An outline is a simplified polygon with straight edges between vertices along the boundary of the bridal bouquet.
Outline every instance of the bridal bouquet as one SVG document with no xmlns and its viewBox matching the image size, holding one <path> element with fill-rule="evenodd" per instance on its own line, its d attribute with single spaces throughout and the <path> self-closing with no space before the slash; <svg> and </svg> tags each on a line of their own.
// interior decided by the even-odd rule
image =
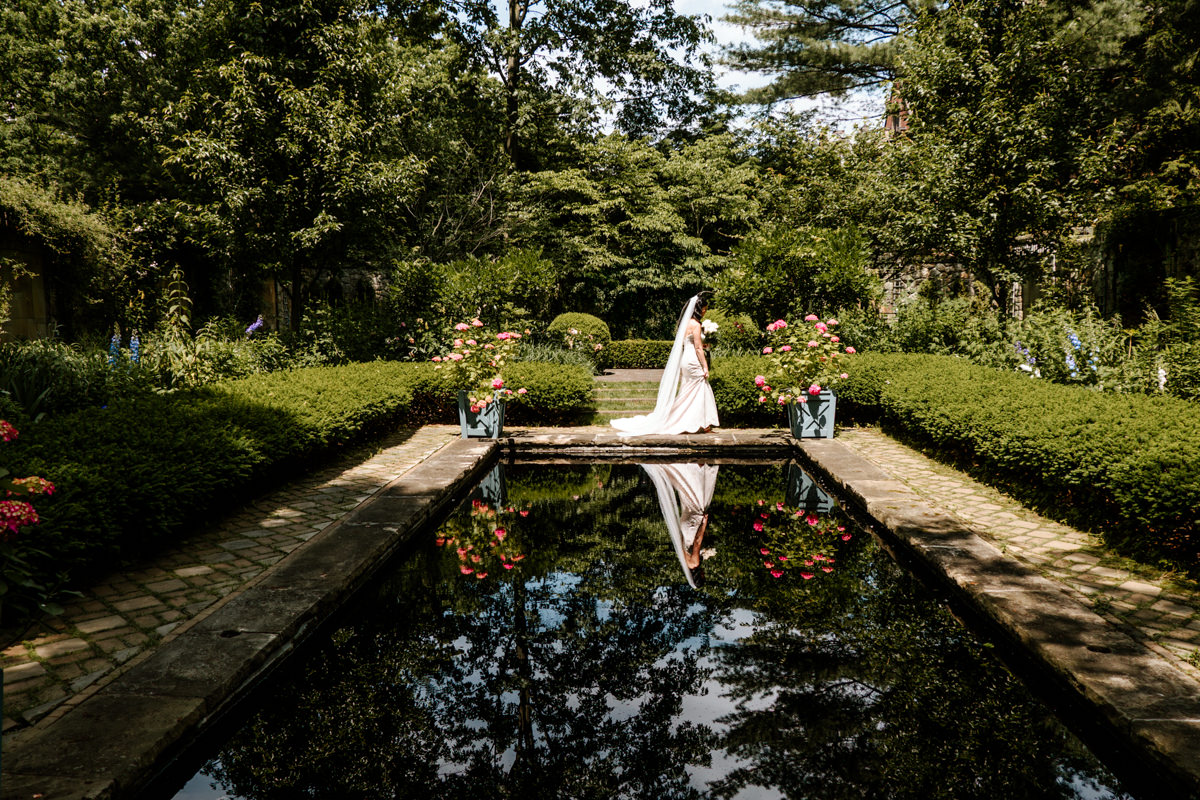
<svg viewBox="0 0 1200 800">
<path fill-rule="evenodd" d="M 445 356 L 433 356 L 432 361 L 438 364 L 437 369 L 447 369 L 452 388 L 467 393 L 472 413 L 476 413 L 494 399 L 497 393 L 512 395 L 514 390 L 506 387 L 503 375 L 503 367 L 517 354 L 522 334 L 514 332 L 502 332 L 494 333 L 483 331 L 484 323 L 477 318 L 468 323 L 461 322 L 454 326 L 451 351 Z M 524 389 L 518 389 L 516 393 L 520 395 L 526 394 Z"/>
<path fill-rule="evenodd" d="M 781 319 L 767 325 L 769 344 L 761 351 L 768 357 L 768 367 L 754 380 L 761 393 L 757 402 L 764 403 L 773 397 L 778 404 L 806 403 L 810 397 L 833 388 L 842 380 L 849 378 L 845 370 L 846 356 L 856 352 L 852 346 L 843 348 L 839 337 L 832 331 L 838 323 L 837 319 L 820 320 L 815 314 L 804 317 L 804 323 L 792 325 Z"/>
</svg>

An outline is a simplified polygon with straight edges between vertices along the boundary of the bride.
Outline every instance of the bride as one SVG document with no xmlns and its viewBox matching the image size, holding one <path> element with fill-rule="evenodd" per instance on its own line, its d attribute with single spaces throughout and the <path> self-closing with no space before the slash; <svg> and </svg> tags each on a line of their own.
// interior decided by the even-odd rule
<svg viewBox="0 0 1200 800">
<path fill-rule="evenodd" d="M 707 292 L 702 292 L 688 300 L 681 315 L 670 355 L 661 380 L 654 411 L 647 415 L 615 419 L 610 424 L 624 436 L 708 432 L 719 423 L 714 395 L 708 381 L 709 373 L 707 361 L 703 348 L 701 321 L 708 307 Z"/>
</svg>

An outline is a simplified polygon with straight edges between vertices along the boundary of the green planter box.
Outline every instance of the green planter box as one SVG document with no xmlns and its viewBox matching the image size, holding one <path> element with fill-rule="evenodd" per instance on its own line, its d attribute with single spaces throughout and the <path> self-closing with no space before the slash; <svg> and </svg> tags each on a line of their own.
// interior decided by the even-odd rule
<svg viewBox="0 0 1200 800">
<path fill-rule="evenodd" d="M 831 391 L 826 390 L 815 396 L 809 395 L 806 403 L 792 403 L 787 405 L 788 423 L 793 436 L 797 438 L 833 438 L 836 407 L 836 395 Z"/>
<path fill-rule="evenodd" d="M 471 411 L 467 393 L 459 390 L 458 397 L 458 411 L 461 430 L 461 438 L 497 438 L 501 435 L 504 419 L 505 404 L 499 392 L 495 393 L 493 401 L 478 412 Z"/>
</svg>

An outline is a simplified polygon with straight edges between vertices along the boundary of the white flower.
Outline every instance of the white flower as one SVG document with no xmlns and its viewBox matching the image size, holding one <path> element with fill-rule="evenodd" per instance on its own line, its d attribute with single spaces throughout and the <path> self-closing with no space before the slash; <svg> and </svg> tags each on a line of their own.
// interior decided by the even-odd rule
<svg viewBox="0 0 1200 800">
<path fill-rule="evenodd" d="M 701 548 L 700 554 L 702 559 L 707 559 L 712 557 L 716 555 L 716 549 L 711 547 L 707 548 Z"/>
<path fill-rule="evenodd" d="M 1164 368 L 1160 367 L 1158 370 L 1158 383 L 1159 391 L 1164 391 L 1167 378 L 1167 372 Z"/>
<path fill-rule="evenodd" d="M 719 329 L 719 325 L 713 321 L 705 319 L 701 323 L 702 333 L 709 334 L 713 333 Z"/>
</svg>

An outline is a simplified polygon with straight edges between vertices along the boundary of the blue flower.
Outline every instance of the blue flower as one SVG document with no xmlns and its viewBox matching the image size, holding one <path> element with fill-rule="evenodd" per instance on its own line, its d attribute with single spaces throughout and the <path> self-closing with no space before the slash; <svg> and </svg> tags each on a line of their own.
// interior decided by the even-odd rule
<svg viewBox="0 0 1200 800">
<path fill-rule="evenodd" d="M 140 364 L 140 340 L 137 332 L 135 329 L 131 336 L 130 342 L 131 360 L 134 365 Z"/>
<path fill-rule="evenodd" d="M 1082 347 L 1081 341 L 1074 331 L 1068 331 L 1068 339 L 1073 346 L 1076 350 L 1080 350 Z"/>
<path fill-rule="evenodd" d="M 110 341 L 109 354 L 108 362 L 111 367 L 115 366 L 119 358 L 120 346 L 120 336 L 119 332 L 115 332 Z"/>
<path fill-rule="evenodd" d="M 264 327 L 264 322 L 263 317 L 260 313 L 255 322 L 248 326 L 245 332 L 247 336 L 251 335 Z"/>
</svg>

